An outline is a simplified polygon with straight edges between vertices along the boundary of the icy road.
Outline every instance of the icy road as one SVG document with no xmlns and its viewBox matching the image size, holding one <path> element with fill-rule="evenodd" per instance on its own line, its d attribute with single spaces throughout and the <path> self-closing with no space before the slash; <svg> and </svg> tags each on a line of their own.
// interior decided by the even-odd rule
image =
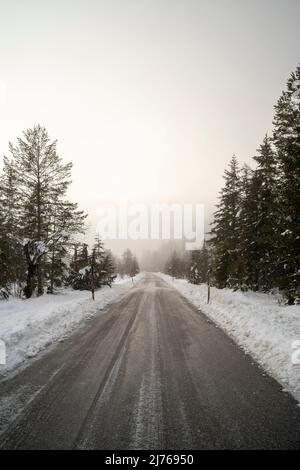
<svg viewBox="0 0 300 470">
<path fill-rule="evenodd" d="M 174 289 L 157 276 L 149 274 L 119 300 L 107 307 L 105 314 L 97 316 L 65 341 L 55 346 L 21 371 L 0 383 L 0 448 L 17 449 L 258 449 L 289 449 L 300 448 L 300 410 L 295 400 L 281 389 L 280 385 L 268 376 L 221 331 Z"/>
</svg>

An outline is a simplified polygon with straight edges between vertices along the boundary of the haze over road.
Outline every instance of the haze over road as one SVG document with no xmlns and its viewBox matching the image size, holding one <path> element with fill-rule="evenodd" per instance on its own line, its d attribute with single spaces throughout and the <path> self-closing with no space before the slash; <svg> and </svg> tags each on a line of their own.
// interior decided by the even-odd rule
<svg viewBox="0 0 300 470">
<path fill-rule="evenodd" d="M 106 312 L 94 318 L 64 342 L 58 344 L 17 374 L 0 383 L 0 425 L 3 431 L 0 437 L 0 448 L 37 449 L 199 449 L 300 448 L 300 410 L 295 400 L 289 395 L 281 391 L 281 386 L 269 377 L 220 330 L 176 291 L 157 276 L 149 273 L 118 301 L 106 308 Z"/>
</svg>

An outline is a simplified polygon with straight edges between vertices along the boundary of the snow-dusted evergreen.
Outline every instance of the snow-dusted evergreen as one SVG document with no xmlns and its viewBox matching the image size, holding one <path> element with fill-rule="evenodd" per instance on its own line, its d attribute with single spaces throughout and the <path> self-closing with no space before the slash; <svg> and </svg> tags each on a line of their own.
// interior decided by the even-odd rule
<svg viewBox="0 0 300 470">
<path fill-rule="evenodd" d="M 214 215 L 214 221 L 212 231 L 212 242 L 214 247 L 215 269 L 215 276 L 216 282 L 219 287 L 237 287 L 241 276 L 241 256 L 239 238 L 240 232 L 239 221 L 239 217 L 241 205 L 241 186 L 240 173 L 237 160 L 234 154 L 230 162 L 229 168 L 225 170 L 225 185 L 221 190 L 217 210 Z"/>
<path fill-rule="evenodd" d="M 278 279 L 279 269 L 277 257 L 279 228 L 278 223 L 278 211 L 279 207 L 278 194 L 278 176 L 276 156 L 272 147 L 271 139 L 266 135 L 254 159 L 257 164 L 257 168 L 253 171 L 246 170 L 242 183 L 241 210 L 239 219 L 240 233 L 239 232 L 242 270 L 241 284 L 247 286 L 254 290 L 267 290 L 280 284 Z"/>
<path fill-rule="evenodd" d="M 117 272 L 123 276 L 126 275 L 132 277 L 139 273 L 140 269 L 139 270 L 139 265 L 136 257 L 131 251 L 130 249 L 126 249 L 122 256 L 122 259 L 117 262 Z"/>
<path fill-rule="evenodd" d="M 190 257 L 190 261 L 188 265 L 187 277 L 190 283 L 197 284 L 206 283 L 208 279 L 208 274 L 211 264 L 210 255 L 206 245 L 206 242 L 201 249 L 192 251 Z"/>
<path fill-rule="evenodd" d="M 233 157 L 225 174 L 225 185 L 221 192 L 217 211 L 214 218 L 211 241 L 214 255 L 214 272 L 215 284 L 219 287 L 232 287 L 266 291 L 277 288 L 283 291 L 288 303 L 292 304 L 299 301 L 300 295 L 300 138 L 300 101 L 296 87 L 300 77 L 300 66 L 292 73 L 287 83 L 287 88 L 283 93 L 275 107 L 274 134 L 271 138 L 266 135 L 254 159 L 256 167 L 253 171 L 248 168 L 239 171 L 235 157 Z"/>
<path fill-rule="evenodd" d="M 116 276 L 116 268 L 113 257 L 110 251 L 104 249 L 103 243 L 99 237 L 97 236 L 93 247 L 90 253 L 86 244 L 83 244 L 80 257 L 78 254 L 78 246 L 75 247 L 74 259 L 72 263 L 72 270 L 70 276 L 70 283 L 74 289 L 83 290 L 90 290 L 93 292 L 104 285 L 111 286 Z"/>
<path fill-rule="evenodd" d="M 253 158 L 253 169 L 247 166 L 240 168 L 236 157 L 233 156 L 224 174 L 225 184 L 221 190 L 208 242 L 208 251 L 196 250 L 190 254 L 190 258 L 184 273 L 179 254 L 173 253 L 164 270 L 173 277 L 187 277 L 191 283 L 198 284 L 207 281 L 207 271 L 210 270 L 210 281 L 219 288 L 250 289 L 266 292 L 279 289 L 284 295 L 288 304 L 300 303 L 300 95 L 299 91 L 300 64 L 288 80 L 286 88 L 275 107 L 274 130 L 273 135 L 264 137 L 263 142 Z"/>
<path fill-rule="evenodd" d="M 286 89 L 282 94 L 275 107 L 274 130 L 274 143 L 276 147 L 280 176 L 279 192 L 280 200 L 280 217 L 281 235 L 279 239 L 278 261 L 279 261 L 282 275 L 281 282 L 284 288 L 289 302 L 293 303 L 295 299 L 299 300 L 300 296 L 300 181 L 300 97 L 299 95 L 300 63 L 295 72 L 293 72 L 288 80 Z"/>
<path fill-rule="evenodd" d="M 178 278 L 185 277 L 187 269 L 187 262 L 186 258 L 182 255 L 178 254 L 176 250 L 175 249 L 167 260 L 165 267 L 165 272 L 172 276 L 174 278 Z"/>
<path fill-rule="evenodd" d="M 38 125 L 32 129 L 28 129 L 17 141 L 17 145 L 9 144 L 11 158 L 4 158 L 4 169 L 1 177 L 0 206 L 1 227 L 0 244 L 2 266 L 1 273 L 1 286 L 11 290 L 12 286 L 22 286 L 25 297 L 29 298 L 37 288 L 37 295 L 43 295 L 46 286 L 51 293 L 55 285 L 61 285 L 65 267 L 62 259 L 66 256 L 68 247 L 75 235 L 83 232 L 83 227 L 85 215 L 76 204 L 67 200 L 66 193 L 71 181 L 71 163 L 65 164 L 58 155 L 56 149 L 56 141 L 51 141 L 45 128 Z"/>
</svg>

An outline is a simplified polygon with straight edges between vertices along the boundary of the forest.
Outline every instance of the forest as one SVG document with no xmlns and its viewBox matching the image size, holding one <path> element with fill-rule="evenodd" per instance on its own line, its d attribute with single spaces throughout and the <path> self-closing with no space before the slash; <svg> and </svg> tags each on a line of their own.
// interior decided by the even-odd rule
<svg viewBox="0 0 300 470">
<path fill-rule="evenodd" d="M 211 226 L 202 249 L 183 253 L 174 251 L 165 264 L 164 271 L 174 277 L 188 279 L 191 283 L 200 284 L 208 280 L 217 287 L 268 292 L 276 290 L 283 292 L 287 304 L 300 303 L 300 252 L 299 248 L 300 232 L 300 101 L 299 97 L 300 65 L 289 77 L 286 87 L 275 106 L 273 134 L 265 136 L 259 148 L 253 157 L 253 168 L 246 165 L 240 166 L 237 158 L 234 154 L 224 174 L 224 184 L 220 191 L 218 203 Z M 127 249 L 120 260 L 105 248 L 99 234 L 91 248 L 84 240 L 86 214 L 77 204 L 67 199 L 67 191 L 71 183 L 72 163 L 64 163 L 57 153 L 57 141 L 51 141 L 45 128 L 38 125 L 25 131 L 15 145 L 9 143 L 9 157 L 4 157 L 2 173 L 0 177 L 0 298 L 7 299 L 10 295 L 29 298 L 33 295 L 53 294 L 56 288 L 63 286 L 93 291 L 103 285 L 111 285 L 117 274 L 133 276 L 139 272 L 138 259 Z"/>
<path fill-rule="evenodd" d="M 217 287 L 268 292 L 276 290 L 282 291 L 288 304 L 300 303 L 300 120 L 300 101 L 299 97 L 300 65 L 289 77 L 286 87 L 275 106 L 274 127 L 272 135 L 266 135 L 253 158 L 253 169 L 246 165 L 240 167 L 237 157 L 233 155 L 224 175 L 224 184 L 220 191 L 218 203 L 207 239 L 202 249 L 193 251 L 190 255 L 174 252 L 166 264 L 165 271 L 175 277 L 187 277 L 192 283 L 199 284 L 207 281 L 209 274 L 212 283 Z"/>
<path fill-rule="evenodd" d="M 125 252 L 122 259 L 117 261 L 109 250 L 105 249 L 101 240 L 97 234 L 94 245 L 90 248 L 84 240 L 86 213 L 78 208 L 78 204 L 68 200 L 66 195 L 71 182 L 72 163 L 64 163 L 57 153 L 57 141 L 51 141 L 45 128 L 39 125 L 23 133 L 22 138 L 17 138 L 17 145 L 9 144 L 10 158 L 4 157 L 2 174 L 0 180 L 0 297 L 7 300 L 10 295 L 29 298 L 34 294 L 40 296 L 46 293 L 53 294 L 56 288 L 67 286 L 77 289 L 93 291 L 103 285 L 111 285 L 116 276 L 117 264 L 120 274 L 134 276 L 138 271 L 138 263 L 129 249 Z"/>
</svg>

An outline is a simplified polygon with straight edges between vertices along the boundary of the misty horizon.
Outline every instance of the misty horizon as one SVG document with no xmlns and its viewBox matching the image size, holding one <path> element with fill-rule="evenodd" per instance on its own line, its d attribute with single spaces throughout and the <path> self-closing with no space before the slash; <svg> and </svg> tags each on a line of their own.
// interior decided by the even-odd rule
<svg viewBox="0 0 300 470">
<path fill-rule="evenodd" d="M 298 64 L 300 3 L 292 0 L 285 2 L 276 1 L 258 2 L 232 1 L 212 3 L 207 1 L 163 2 L 130 1 L 113 3 L 91 0 L 87 2 L 51 2 L 41 7 L 39 2 L 1 2 L 0 35 L 1 70 L 0 79 L 2 94 L 0 113 L 1 130 L 0 153 L 8 156 L 8 141 L 15 143 L 23 131 L 39 123 L 47 128 L 51 139 L 58 139 L 58 152 L 64 161 L 73 163 L 71 195 L 89 214 L 89 226 L 94 227 L 98 205 L 126 198 L 134 203 L 201 203 L 205 205 L 205 224 L 207 232 L 222 183 L 223 172 L 233 154 L 237 154 L 240 164 L 250 163 L 265 134 L 272 131 L 273 108 L 290 73 Z M 118 244 L 107 244 L 120 251 Z M 55 34 L 50 30 L 55 23 Z"/>
</svg>

